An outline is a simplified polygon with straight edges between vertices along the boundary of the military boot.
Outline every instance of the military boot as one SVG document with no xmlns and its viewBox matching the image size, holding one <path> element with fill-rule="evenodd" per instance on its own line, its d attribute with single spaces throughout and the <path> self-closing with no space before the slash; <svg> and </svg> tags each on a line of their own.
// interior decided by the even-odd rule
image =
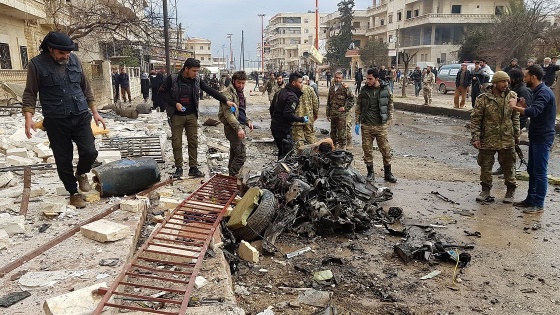
<svg viewBox="0 0 560 315">
<path fill-rule="evenodd" d="M 84 198 L 81 194 L 77 193 L 75 193 L 70 196 L 70 204 L 78 209 L 81 209 L 86 207 L 86 202 Z"/>
<path fill-rule="evenodd" d="M 392 183 L 396 183 L 397 181 L 396 176 L 395 178 L 391 171 L 391 165 L 385 165 L 384 168 L 384 180 L 389 182 Z"/>
<path fill-rule="evenodd" d="M 503 203 L 509 204 L 513 203 L 514 196 L 516 188 L 514 187 L 508 187 L 504 198 L 503 201 Z"/>
<path fill-rule="evenodd" d="M 80 191 L 84 192 L 88 192 L 91 190 L 91 186 L 88 179 L 87 174 L 83 174 L 79 175 L 76 174 L 75 176 L 77 180 Z"/>
<path fill-rule="evenodd" d="M 373 165 L 368 165 L 366 166 L 367 170 L 367 175 L 366 180 L 371 182 L 374 181 L 375 177 L 374 174 Z"/>
<path fill-rule="evenodd" d="M 490 197 L 490 187 L 487 187 L 483 186 L 482 189 L 481 193 L 476 197 L 476 201 L 482 202 L 487 201 Z"/>
<path fill-rule="evenodd" d="M 179 167 L 176 167 L 176 169 L 174 173 L 172 173 L 172 177 L 177 179 L 182 177 L 183 175 L 183 168 Z"/>
</svg>

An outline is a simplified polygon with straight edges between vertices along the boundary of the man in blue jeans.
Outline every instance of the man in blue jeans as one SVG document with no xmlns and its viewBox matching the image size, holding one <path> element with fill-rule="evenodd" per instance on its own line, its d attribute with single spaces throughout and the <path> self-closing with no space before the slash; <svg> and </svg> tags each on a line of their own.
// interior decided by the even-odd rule
<svg viewBox="0 0 560 315">
<path fill-rule="evenodd" d="M 529 154 L 527 170 L 529 174 L 529 186 L 527 196 L 523 201 L 514 202 L 514 206 L 524 209 L 523 213 L 534 214 L 544 212 L 544 202 L 547 191 L 547 167 L 551 149 L 555 135 L 556 103 L 554 94 L 550 88 L 543 83 L 544 71 L 538 64 L 527 67 L 524 76 L 524 80 L 528 88 L 532 90 L 533 98 L 531 106 L 527 107 L 525 100 L 521 98 L 519 102 L 513 101 L 509 104 L 512 109 L 517 111 L 523 115 L 528 116 L 531 120 L 528 131 L 529 139 Z"/>
</svg>

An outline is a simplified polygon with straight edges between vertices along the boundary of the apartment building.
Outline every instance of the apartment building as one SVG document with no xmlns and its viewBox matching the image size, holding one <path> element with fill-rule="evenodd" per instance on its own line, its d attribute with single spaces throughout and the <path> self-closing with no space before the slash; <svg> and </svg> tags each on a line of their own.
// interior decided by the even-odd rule
<svg viewBox="0 0 560 315">
<path fill-rule="evenodd" d="M 201 66 L 205 67 L 209 67 L 213 66 L 213 62 L 211 46 L 211 41 L 207 39 L 194 37 L 186 40 L 186 48 L 193 53 L 194 58 L 200 60 Z"/>
<path fill-rule="evenodd" d="M 402 52 L 417 53 L 411 63 L 412 67 L 420 62 L 436 65 L 458 62 L 457 57 L 457 52 L 467 26 L 471 25 L 492 23 L 495 16 L 503 13 L 509 2 L 508 0 L 496 0 L 492 1 L 480 0 L 372 0 L 372 5 L 364 10 L 355 10 L 354 26 L 356 30 L 354 34 L 353 41 L 357 49 L 366 39 L 374 39 L 388 44 L 390 55 L 395 56 L 398 51 Z M 330 32 L 324 34 L 325 40 L 336 33 L 339 13 L 335 12 L 326 16 L 323 22 L 329 26 Z M 350 51 L 347 55 L 353 69 L 356 64 L 361 65 L 358 51 Z M 392 58 L 394 64 L 397 58 Z"/>
<path fill-rule="evenodd" d="M 276 70 L 294 71 L 300 69 L 312 69 L 313 63 L 310 59 L 305 57 L 304 53 L 309 51 L 314 42 L 316 30 L 315 29 L 315 24 L 316 15 L 313 11 L 308 13 L 279 13 L 275 15 L 270 19 L 265 31 L 264 37 L 265 43 L 265 69 Z M 325 32 L 326 28 L 320 24 L 320 31 Z M 320 18 L 326 14 L 319 14 Z"/>
</svg>

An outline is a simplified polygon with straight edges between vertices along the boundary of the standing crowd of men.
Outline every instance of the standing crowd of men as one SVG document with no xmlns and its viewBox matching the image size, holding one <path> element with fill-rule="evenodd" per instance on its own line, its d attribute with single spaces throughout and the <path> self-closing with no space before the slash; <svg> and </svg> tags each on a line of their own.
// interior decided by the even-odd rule
<svg viewBox="0 0 560 315">
<path fill-rule="evenodd" d="M 478 163 L 481 168 L 480 181 L 483 190 L 475 200 L 485 202 L 491 199 L 492 171 L 495 154 L 502 169 L 507 190 L 503 202 L 523 208 L 525 213 L 539 213 L 543 211 L 547 187 L 547 167 L 555 132 L 556 102 L 550 87 L 554 82 L 554 73 L 560 69 L 555 59 L 545 58 L 543 65 L 536 65 L 533 60 L 523 72 L 515 59 L 502 71 L 497 71 L 489 81 L 484 61 L 477 62 L 471 72 L 464 63 L 456 78 L 455 107 L 464 108 L 466 94 L 470 86 L 474 109 L 471 115 L 472 145 L 479 150 Z M 97 156 L 90 121 L 106 126 L 98 112 L 92 90 L 79 60 L 71 51 L 77 47 L 65 33 L 50 32 L 41 43 L 41 54 L 30 61 L 23 103 L 26 136 L 30 138 L 35 127 L 33 117 L 37 95 L 41 102 L 44 119 L 43 125 L 51 143 L 59 177 L 70 194 L 70 203 L 79 209 L 87 204 L 77 189 L 84 192 L 91 189 L 87 176 Z M 199 75 L 201 61 L 189 57 L 180 71 L 167 76 L 154 71 L 141 77 L 142 96 L 146 102 L 151 88 L 154 107 L 166 111 L 172 135 L 172 144 L 176 177 L 183 177 L 183 133 L 187 139 L 189 176 L 204 177 L 197 165 L 199 102 L 204 92 L 220 102 L 218 118 L 224 125 L 224 134 L 230 143 L 229 176 L 237 176 L 246 160 L 245 138 L 247 130 L 253 130 L 244 89 L 249 76 L 243 71 L 234 72 L 224 90 L 218 91 L 219 83 L 216 77 L 206 80 Z M 368 181 L 375 180 L 372 142 L 376 141 L 382 156 L 384 180 L 393 183 L 397 182 L 391 167 L 392 155 L 387 133 L 394 119 L 393 93 L 394 67 L 390 69 L 372 67 L 366 71 L 365 86 L 360 86 L 364 79 L 361 67 L 355 75 L 355 97 L 352 89 L 343 82 L 344 74 L 340 71 L 335 71 L 333 81 L 329 82 L 325 115 L 331 126 L 330 135 L 335 149 L 346 150 L 351 146 L 351 127 L 353 123 L 355 133 L 361 136 Z M 285 81 L 283 73 L 271 73 L 263 89 L 270 102 L 271 130 L 280 161 L 296 147 L 316 142 L 313 125 L 319 116 L 319 96 L 317 84 L 307 76 L 295 71 Z M 529 187 L 525 199 L 513 202 L 516 187 L 515 174 L 515 147 L 519 142 L 519 136 L 528 118 L 532 121 L 529 125 Z M 421 81 L 426 105 L 431 105 L 435 75 L 430 67 L 420 74 L 418 66 L 410 75 L 418 97 Z M 130 101 L 130 78 L 122 67 L 119 72 L 113 70 L 114 99 L 119 100 L 119 89 L 124 101 Z M 79 158 L 75 173 L 72 166 L 73 142 L 77 145 Z M 253 90 L 260 88 L 258 82 Z"/>
</svg>

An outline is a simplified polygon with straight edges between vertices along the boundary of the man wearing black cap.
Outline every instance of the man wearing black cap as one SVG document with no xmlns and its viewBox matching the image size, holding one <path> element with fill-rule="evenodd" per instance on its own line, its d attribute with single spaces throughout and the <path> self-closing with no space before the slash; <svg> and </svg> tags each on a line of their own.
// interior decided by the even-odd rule
<svg viewBox="0 0 560 315">
<path fill-rule="evenodd" d="M 174 159 L 176 170 L 173 176 L 179 178 L 183 176 L 183 165 L 182 142 L 183 129 L 186 133 L 188 146 L 189 166 L 189 176 L 198 177 L 204 177 L 204 174 L 198 168 L 197 154 L 198 140 L 198 108 L 201 90 L 223 103 L 227 103 L 230 108 L 236 104 L 230 101 L 218 91 L 211 88 L 202 80 L 198 74 L 200 69 L 200 61 L 193 58 L 188 58 L 179 73 L 171 74 L 160 88 L 159 93 L 161 97 L 167 104 L 166 110 L 170 122 L 172 134 L 172 144 Z"/>
<path fill-rule="evenodd" d="M 68 35 L 60 32 L 49 32 L 40 45 L 41 54 L 33 58 L 28 67 L 26 87 L 23 96 L 23 104 L 22 108 L 25 118 L 25 132 L 27 137 L 31 139 L 31 129 L 36 130 L 33 118 L 38 92 L 44 118 L 43 124 L 48 136 L 55 160 L 59 177 L 70 194 L 70 204 L 78 208 L 84 208 L 86 203 L 82 195 L 78 193 L 78 186 L 81 191 L 87 191 L 91 189 L 86 173 L 90 171 L 98 153 L 95 147 L 94 138 L 90 124 L 92 116 L 98 126 L 100 122 L 105 129 L 105 123 L 97 111 L 91 87 L 83 72 L 80 61 L 71 51 L 75 50 L 75 45 Z M 73 172 L 73 149 L 72 140 L 77 145 L 79 157 L 76 172 Z"/>
<path fill-rule="evenodd" d="M 518 64 L 518 60 L 516 58 L 512 58 L 514 59 L 511 59 L 510 64 L 503 68 L 503 70 L 505 73 L 509 73 L 510 71 L 514 69 L 518 69 L 521 70 L 521 68 Z"/>
</svg>

